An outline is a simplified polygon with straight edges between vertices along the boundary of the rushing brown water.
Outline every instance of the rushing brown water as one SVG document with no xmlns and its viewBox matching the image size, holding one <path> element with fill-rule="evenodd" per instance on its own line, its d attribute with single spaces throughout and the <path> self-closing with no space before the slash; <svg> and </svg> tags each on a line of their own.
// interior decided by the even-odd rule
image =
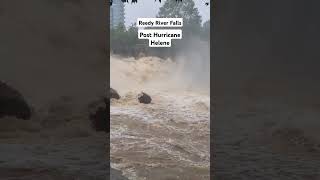
<svg viewBox="0 0 320 180">
<path fill-rule="evenodd" d="M 137 180 L 144 179 L 151 179 L 155 180 L 159 179 L 209 179 L 210 141 L 210 122 L 209 118 L 210 100 L 209 91 L 208 87 L 209 83 L 202 83 L 205 81 L 195 81 L 196 77 L 202 74 L 191 74 L 187 71 L 189 64 L 184 61 L 177 61 L 165 60 L 154 57 L 147 57 L 136 60 L 111 56 L 111 86 L 117 90 L 122 97 L 120 100 L 112 100 L 111 105 L 111 131 L 110 135 L 111 151 L 111 163 L 112 167 L 121 170 L 126 177 Z M 136 95 L 143 90 L 152 97 L 152 104 L 140 104 L 137 100 Z M 201 68 L 205 66 L 195 66 Z"/>
<path fill-rule="evenodd" d="M 105 161 L 106 143 L 106 134 L 102 132 L 95 132 L 90 126 L 88 118 L 87 107 L 78 107 L 74 100 L 63 98 L 50 103 L 42 108 L 36 109 L 35 115 L 29 120 L 25 121 L 11 117 L 0 118 L 0 148 L 1 152 L 0 159 L 0 179 L 5 179 L 30 180 L 34 179 L 53 180 L 59 179 L 100 180 L 104 180 L 107 175 L 107 162 Z"/>
</svg>

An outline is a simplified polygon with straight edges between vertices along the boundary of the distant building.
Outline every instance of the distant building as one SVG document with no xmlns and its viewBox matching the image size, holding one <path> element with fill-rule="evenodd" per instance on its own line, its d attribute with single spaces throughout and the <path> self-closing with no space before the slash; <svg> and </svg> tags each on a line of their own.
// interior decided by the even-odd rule
<svg viewBox="0 0 320 180">
<path fill-rule="evenodd" d="M 112 5 L 110 7 L 110 27 L 113 28 L 117 27 L 119 24 L 123 24 L 125 23 L 124 9 L 124 3 L 120 0 L 113 0 Z"/>
</svg>

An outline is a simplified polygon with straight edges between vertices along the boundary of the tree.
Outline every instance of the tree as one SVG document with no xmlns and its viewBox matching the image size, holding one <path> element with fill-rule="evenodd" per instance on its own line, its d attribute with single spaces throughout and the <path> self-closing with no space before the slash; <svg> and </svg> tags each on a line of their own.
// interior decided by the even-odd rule
<svg viewBox="0 0 320 180">
<path fill-rule="evenodd" d="M 201 17 L 198 10 L 195 6 L 195 4 L 193 0 L 184 0 L 181 2 L 171 1 L 173 0 L 167 0 L 164 4 L 160 9 L 158 14 L 157 17 L 162 18 L 183 18 L 183 31 L 184 37 L 191 35 L 197 34 L 200 32 L 201 24 Z"/>
<path fill-rule="evenodd" d="M 215 0 L 213 0 L 213 12 L 211 13 L 215 13 L 216 5 Z M 209 0 L 205 2 L 205 5 L 208 6 L 210 5 L 210 1 Z M 124 3 L 129 3 L 129 0 L 120 0 Z M 139 1 L 137 0 L 131 0 L 131 3 L 136 3 Z M 112 5 L 113 4 L 113 0 L 110 0 L 110 5 Z M 182 2 L 182 0 L 176 0 L 174 1 L 176 2 Z M 155 2 L 159 1 L 161 4 L 161 0 L 155 0 Z M 173 1 L 175 0 L 170 0 Z"/>
<path fill-rule="evenodd" d="M 131 3 L 136 3 L 139 1 L 137 0 L 131 0 Z M 129 0 L 122 0 L 122 2 L 127 3 L 129 3 Z M 209 6 L 210 2 L 209 4 L 209 1 L 204 3 L 208 6 Z M 113 1 L 114 0 L 110 0 L 110 5 L 112 5 Z M 177 2 L 182 2 L 182 0 L 174 0 Z M 161 0 L 158 0 L 160 2 L 161 4 Z M 156 3 L 157 0 L 155 0 Z M 215 9 L 215 4 L 214 7 Z"/>
<path fill-rule="evenodd" d="M 123 46 L 126 44 L 126 35 L 127 37 L 126 29 L 124 24 L 119 24 L 119 25 L 115 27 L 117 28 L 111 29 L 110 34 L 110 44 L 112 48 L 115 52 L 123 52 L 126 47 Z"/>
<path fill-rule="evenodd" d="M 143 40 L 138 39 L 138 30 L 137 26 L 133 23 L 127 30 L 124 24 L 119 24 L 117 27 L 110 30 L 110 47 L 113 53 L 124 55 L 133 56 L 136 54 L 135 49 L 135 45 L 143 43 L 148 43 Z"/>
<path fill-rule="evenodd" d="M 138 38 L 138 29 L 136 25 L 137 24 L 132 24 L 128 29 L 127 31 L 128 37 L 127 41 L 130 46 L 132 46 L 136 44 L 139 39 Z"/>
<path fill-rule="evenodd" d="M 206 21 L 203 25 L 201 29 L 201 38 L 204 40 L 210 40 L 210 20 Z"/>
</svg>

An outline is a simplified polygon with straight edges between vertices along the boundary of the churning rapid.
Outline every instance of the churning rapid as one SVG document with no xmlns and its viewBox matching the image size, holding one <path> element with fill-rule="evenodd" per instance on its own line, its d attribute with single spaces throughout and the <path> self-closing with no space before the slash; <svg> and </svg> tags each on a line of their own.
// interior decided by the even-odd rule
<svg viewBox="0 0 320 180">
<path fill-rule="evenodd" d="M 156 57 L 146 57 L 136 60 L 133 58 L 123 58 L 112 54 L 111 59 L 111 87 L 117 90 L 121 97 L 119 100 L 112 100 L 111 105 L 111 131 L 110 135 L 111 151 L 111 166 L 122 171 L 125 176 L 133 180 L 148 179 L 156 180 L 165 179 L 192 179 L 196 180 L 209 179 L 210 149 L 210 124 L 209 63 L 209 59 L 205 60 L 200 58 L 196 59 L 181 57 L 174 60 L 168 59 L 164 60 Z M 140 104 L 137 100 L 137 94 L 143 91 L 151 96 L 152 100 L 152 104 Z"/>
</svg>

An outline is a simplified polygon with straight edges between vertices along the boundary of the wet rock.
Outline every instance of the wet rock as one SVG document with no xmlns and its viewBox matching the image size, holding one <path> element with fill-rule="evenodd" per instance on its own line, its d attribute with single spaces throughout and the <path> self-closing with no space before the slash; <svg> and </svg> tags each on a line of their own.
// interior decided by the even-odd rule
<svg viewBox="0 0 320 180">
<path fill-rule="evenodd" d="M 110 88 L 109 93 L 109 99 L 113 99 L 112 98 L 116 99 L 120 99 L 120 96 L 117 91 L 112 88 Z"/>
<path fill-rule="evenodd" d="M 26 120 L 31 118 L 32 111 L 30 106 L 27 103 L 23 97 L 18 91 L 6 84 L 0 81 L 0 118 L 6 116 L 13 116 L 17 118 Z"/>
<path fill-rule="evenodd" d="M 110 132 L 109 112 L 108 108 L 109 106 L 109 100 L 106 98 L 104 98 L 104 108 L 102 105 L 98 104 L 96 107 L 96 111 L 94 112 L 93 113 L 91 109 L 91 111 L 89 118 L 91 122 L 92 127 L 97 131 L 104 131 L 108 133 Z M 94 107 L 89 107 L 92 109 Z"/>
<path fill-rule="evenodd" d="M 151 103 L 152 100 L 150 96 L 147 94 L 143 92 L 142 91 L 139 95 L 138 93 L 138 99 L 140 103 L 148 104 Z"/>
</svg>

